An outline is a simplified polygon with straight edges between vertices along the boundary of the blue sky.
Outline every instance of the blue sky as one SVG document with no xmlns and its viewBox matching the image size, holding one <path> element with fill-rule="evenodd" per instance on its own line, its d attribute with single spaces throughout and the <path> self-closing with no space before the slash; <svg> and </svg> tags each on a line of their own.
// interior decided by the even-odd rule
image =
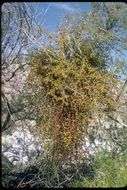
<svg viewBox="0 0 127 190">
<path fill-rule="evenodd" d="M 37 2 L 35 3 L 30 3 L 30 4 L 34 9 L 36 12 L 35 14 L 38 21 L 39 21 L 39 25 L 47 29 L 52 32 L 54 32 L 56 28 L 60 22 L 64 15 L 69 14 L 74 14 L 81 13 L 81 11 L 89 11 L 91 7 L 91 3 L 87 2 Z M 117 55 L 119 54 L 115 52 L 111 54 L 114 58 L 118 57 L 122 57 L 121 55 Z M 126 50 L 124 53 L 127 55 L 127 54 Z"/>
<path fill-rule="evenodd" d="M 31 3 L 31 4 L 34 8 L 36 10 L 36 14 L 37 18 L 40 22 L 42 25 L 44 27 L 51 31 L 54 31 L 56 27 L 59 23 L 63 15 L 67 14 L 71 14 L 80 13 L 82 10 L 85 11 L 89 10 L 91 6 L 90 3 L 84 2 L 47 2 L 40 2 L 38 3 Z M 42 17 L 43 19 L 42 23 L 41 23 Z"/>
</svg>

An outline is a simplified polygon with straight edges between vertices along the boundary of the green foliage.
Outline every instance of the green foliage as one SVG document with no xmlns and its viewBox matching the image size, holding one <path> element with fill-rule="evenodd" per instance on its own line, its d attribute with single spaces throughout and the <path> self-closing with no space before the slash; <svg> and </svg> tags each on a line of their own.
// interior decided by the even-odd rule
<svg viewBox="0 0 127 190">
<path fill-rule="evenodd" d="M 80 180 L 76 180 L 69 186 L 74 187 L 125 187 L 127 184 L 127 159 L 127 155 L 126 153 L 121 156 L 120 155 L 115 157 L 112 156 L 111 153 L 102 152 L 104 153 L 102 154 L 101 154 L 95 158 L 95 159 L 92 163 L 92 165 L 96 173 L 96 177 L 95 178 L 90 180 L 85 177 L 81 177 Z"/>
</svg>

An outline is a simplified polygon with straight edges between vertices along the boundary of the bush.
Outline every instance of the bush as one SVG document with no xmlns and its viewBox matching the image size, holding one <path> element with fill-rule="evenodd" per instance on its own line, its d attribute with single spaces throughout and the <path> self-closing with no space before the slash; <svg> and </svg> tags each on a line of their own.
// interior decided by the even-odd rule
<svg viewBox="0 0 127 190">
<path fill-rule="evenodd" d="M 96 157 L 92 165 L 96 173 L 96 175 L 94 179 L 89 179 L 85 177 L 82 177 L 78 180 L 73 181 L 69 186 L 74 187 L 122 187 L 127 186 L 127 159 L 127 155 L 126 153 L 121 156 L 117 156 L 113 157 L 111 153 L 104 153 L 97 157 Z"/>
</svg>

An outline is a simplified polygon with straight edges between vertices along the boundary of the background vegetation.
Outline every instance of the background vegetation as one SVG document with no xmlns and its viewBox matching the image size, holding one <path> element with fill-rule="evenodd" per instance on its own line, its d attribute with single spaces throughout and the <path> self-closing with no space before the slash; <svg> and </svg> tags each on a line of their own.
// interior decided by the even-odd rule
<svg viewBox="0 0 127 190">
<path fill-rule="evenodd" d="M 20 4 L 16 3 L 11 4 L 7 3 L 2 6 L 2 105 L 2 129 L 3 135 L 13 134 L 15 130 L 21 128 L 24 135 L 24 140 L 18 138 L 18 143 L 22 145 L 22 154 L 28 157 L 30 163 L 23 164 L 23 156 L 21 164 L 15 165 L 5 156 L 5 152 L 9 149 L 6 143 L 3 143 L 2 176 L 2 182 L 4 187 L 109 187 L 119 187 L 126 186 L 127 150 L 127 90 L 126 86 L 127 82 L 126 73 L 127 64 L 126 60 L 127 46 L 127 6 L 123 3 L 91 3 L 91 9 L 87 12 L 75 15 L 67 15 L 63 18 L 63 22 L 57 29 L 56 33 L 52 33 L 38 25 L 36 18 L 30 8 L 29 4 L 23 3 Z M 32 134 L 31 138 L 36 146 L 35 151 L 29 151 L 30 141 L 25 144 L 27 138 L 26 129 Z M 12 157 L 15 161 L 19 156 L 15 149 L 10 150 L 17 155 Z M 43 46 L 40 40 L 42 37 L 46 39 L 47 43 Z M 12 40 L 10 36 L 13 31 L 18 31 Z M 96 147 L 96 142 L 102 142 Z M 21 79 L 22 83 L 15 84 Z M 13 91 L 8 91 L 8 87 Z"/>
</svg>

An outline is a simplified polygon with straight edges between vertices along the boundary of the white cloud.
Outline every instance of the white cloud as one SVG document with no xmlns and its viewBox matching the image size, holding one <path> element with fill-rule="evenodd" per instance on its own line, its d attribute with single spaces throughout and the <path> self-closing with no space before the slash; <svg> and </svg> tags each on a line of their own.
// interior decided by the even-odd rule
<svg viewBox="0 0 127 190">
<path fill-rule="evenodd" d="M 52 3 L 52 6 L 59 9 L 66 11 L 68 11 L 72 13 L 74 12 L 78 12 L 79 10 L 76 8 L 66 3 Z"/>
</svg>

